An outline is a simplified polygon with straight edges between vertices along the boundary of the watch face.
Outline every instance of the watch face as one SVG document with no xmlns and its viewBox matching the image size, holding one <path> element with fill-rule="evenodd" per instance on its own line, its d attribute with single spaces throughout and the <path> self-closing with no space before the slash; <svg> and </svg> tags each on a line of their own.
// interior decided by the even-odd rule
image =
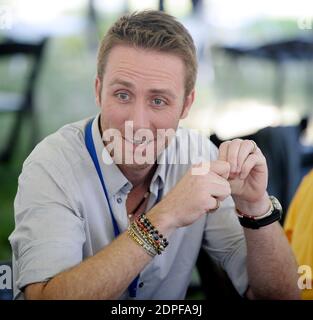
<svg viewBox="0 0 313 320">
<path fill-rule="evenodd" d="M 280 203 L 277 198 L 273 197 L 275 196 L 270 196 L 270 198 L 275 209 L 281 211 L 282 211 L 282 207 Z"/>
</svg>

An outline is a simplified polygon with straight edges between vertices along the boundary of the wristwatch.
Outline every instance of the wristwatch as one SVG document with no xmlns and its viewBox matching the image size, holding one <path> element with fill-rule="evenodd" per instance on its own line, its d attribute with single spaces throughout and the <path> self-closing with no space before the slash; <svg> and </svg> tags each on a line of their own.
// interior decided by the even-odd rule
<svg viewBox="0 0 313 320">
<path fill-rule="evenodd" d="M 271 204 L 270 208 L 264 215 L 256 217 L 245 214 L 236 209 L 237 214 L 240 223 L 243 227 L 253 229 L 258 229 L 273 223 L 274 222 L 280 220 L 282 216 L 282 207 L 279 201 L 276 197 L 272 196 L 269 196 L 270 204 Z"/>
</svg>

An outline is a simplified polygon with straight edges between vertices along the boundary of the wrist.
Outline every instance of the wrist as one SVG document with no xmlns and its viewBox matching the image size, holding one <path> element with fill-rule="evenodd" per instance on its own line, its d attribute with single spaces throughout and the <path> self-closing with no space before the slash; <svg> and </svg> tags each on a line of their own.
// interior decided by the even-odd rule
<svg viewBox="0 0 313 320">
<path fill-rule="evenodd" d="M 176 229 L 173 223 L 171 222 L 169 214 L 164 213 L 157 205 L 156 207 L 152 208 L 146 215 L 154 226 L 161 232 L 164 236 L 169 237 L 172 232 Z"/>
<path fill-rule="evenodd" d="M 281 219 L 282 215 L 282 209 L 281 204 L 280 204 L 278 199 L 273 196 L 269 196 L 271 197 L 268 197 L 270 204 L 270 206 L 267 212 L 266 212 L 262 215 L 256 215 L 247 214 L 242 212 L 236 208 L 238 218 L 241 225 L 246 228 L 251 229 L 259 229 L 259 228 L 267 226 Z"/>
<path fill-rule="evenodd" d="M 234 197 L 235 206 L 237 210 L 245 215 L 254 216 L 254 217 L 263 216 L 270 209 L 271 205 L 268 194 L 266 191 L 263 196 L 259 199 L 257 201 L 251 202 L 237 198 L 236 200 Z"/>
</svg>

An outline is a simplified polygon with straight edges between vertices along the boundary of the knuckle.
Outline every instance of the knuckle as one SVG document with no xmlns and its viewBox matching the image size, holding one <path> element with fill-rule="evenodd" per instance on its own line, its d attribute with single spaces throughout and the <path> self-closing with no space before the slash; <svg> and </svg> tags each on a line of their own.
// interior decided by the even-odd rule
<svg viewBox="0 0 313 320">
<path fill-rule="evenodd" d="M 234 139 L 231 141 L 231 142 L 235 144 L 241 144 L 243 140 L 238 138 Z"/>
<path fill-rule="evenodd" d="M 220 149 L 224 149 L 227 148 L 230 143 L 230 141 L 224 141 L 222 144 L 221 142 Z"/>
</svg>

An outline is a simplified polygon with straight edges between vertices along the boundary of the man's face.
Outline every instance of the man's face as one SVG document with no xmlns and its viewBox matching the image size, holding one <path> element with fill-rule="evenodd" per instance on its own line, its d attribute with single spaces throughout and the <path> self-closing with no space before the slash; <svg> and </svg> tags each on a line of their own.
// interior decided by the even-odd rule
<svg viewBox="0 0 313 320">
<path fill-rule="evenodd" d="M 101 85 L 100 79 L 96 78 L 96 100 L 101 109 L 101 126 L 104 133 L 109 129 L 117 129 L 121 135 L 122 150 L 127 149 L 126 154 L 131 149 L 131 153 L 152 155 L 154 161 L 164 149 L 168 143 L 162 143 L 164 139 L 160 129 L 170 129 L 176 131 L 180 119 L 186 118 L 194 98 L 194 90 L 189 96 L 185 97 L 185 67 L 182 59 L 175 55 L 156 51 L 119 45 L 114 47 L 110 52 Z M 115 149 L 114 156 L 122 160 L 125 165 L 125 154 L 121 155 Z M 128 133 L 132 124 L 135 137 L 129 137 Z M 139 165 L 135 158 L 135 165 Z M 127 121 L 128 127 L 124 127 Z M 148 166 L 141 163 L 141 166 Z M 149 131 L 149 136 L 145 133 Z"/>
</svg>

